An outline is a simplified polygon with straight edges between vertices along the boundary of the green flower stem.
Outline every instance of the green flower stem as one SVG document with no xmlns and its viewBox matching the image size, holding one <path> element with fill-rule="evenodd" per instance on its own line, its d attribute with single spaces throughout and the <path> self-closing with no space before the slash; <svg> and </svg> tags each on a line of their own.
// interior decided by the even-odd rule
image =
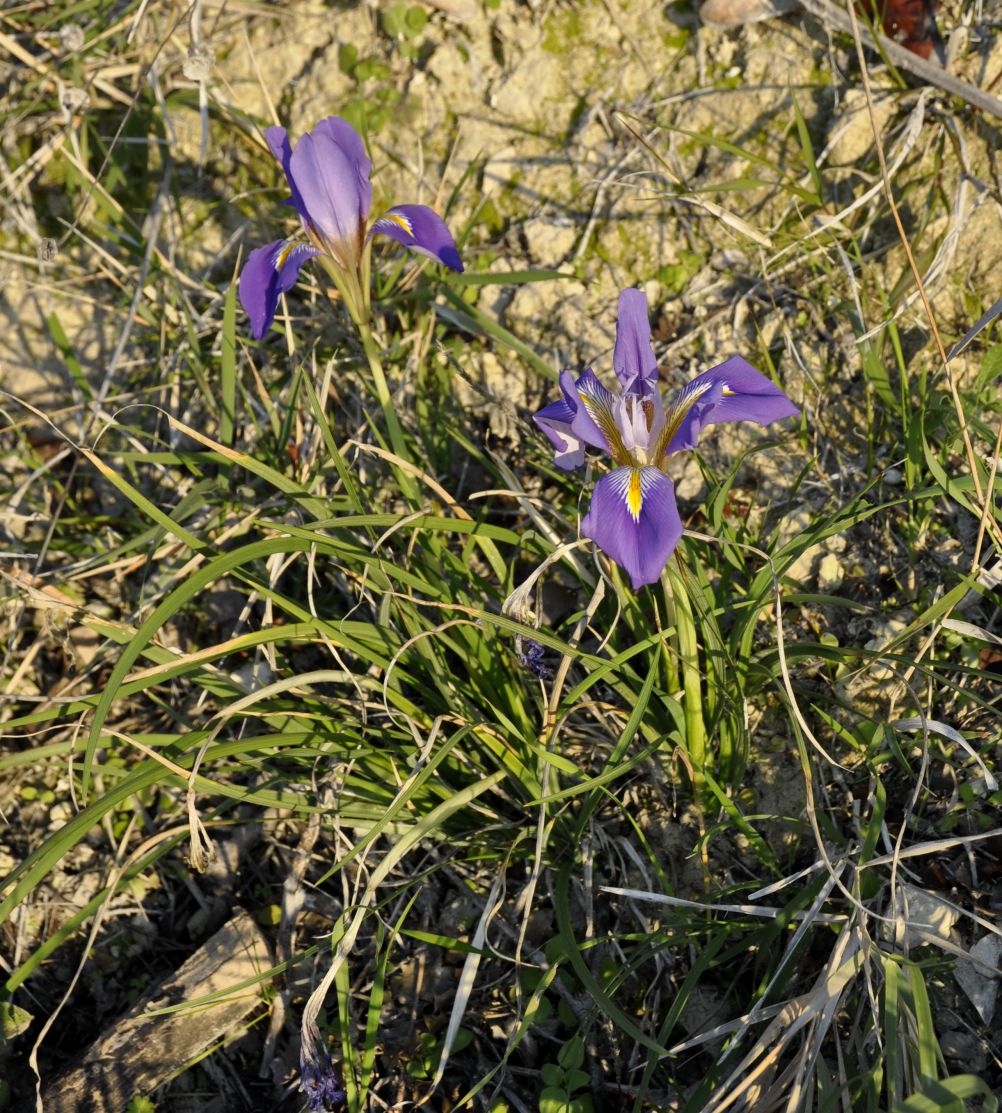
<svg viewBox="0 0 1002 1113">
<path fill-rule="evenodd" d="M 319 256 L 318 261 L 333 282 L 358 330 L 370 369 L 377 398 L 383 414 L 391 449 L 396 456 L 405 461 L 409 458 L 403 431 L 393 405 L 389 386 L 383 369 L 378 345 L 370 328 L 371 313 L 369 292 L 371 244 L 366 244 L 357 269 L 342 267 L 326 255 Z M 418 502 L 418 487 L 412 474 L 397 465 L 394 470 L 403 493 L 412 504 Z"/>
<path fill-rule="evenodd" d="M 686 748 L 692 767 L 694 801 L 698 806 L 702 803 L 706 762 L 706 740 L 698 641 L 691 603 L 682 577 L 672 563 L 666 570 L 666 593 L 670 593 L 674 604 L 679 656 L 682 668 L 682 684 L 684 695 L 684 714 L 686 726 Z"/>
<path fill-rule="evenodd" d="M 391 447 L 394 453 L 402 460 L 408 460 L 408 454 L 401 425 L 395 409 L 382 365 L 379 350 L 368 324 L 358 323 L 358 330 L 373 378 L 377 399 L 382 409 Z M 417 485 L 412 475 L 403 468 L 397 467 L 395 469 L 402 491 L 410 502 L 415 502 L 417 498 Z"/>
<path fill-rule="evenodd" d="M 673 695 L 680 690 L 681 685 L 678 664 L 678 647 L 677 619 L 675 601 L 667 582 L 663 580 L 665 608 L 665 620 L 662 629 L 664 636 L 661 643 L 664 663 L 666 690 Z"/>
</svg>

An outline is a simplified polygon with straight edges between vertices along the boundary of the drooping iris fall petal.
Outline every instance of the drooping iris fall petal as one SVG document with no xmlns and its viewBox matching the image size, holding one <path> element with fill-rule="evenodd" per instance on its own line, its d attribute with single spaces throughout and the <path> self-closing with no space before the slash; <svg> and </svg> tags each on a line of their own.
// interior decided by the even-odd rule
<svg viewBox="0 0 1002 1113">
<path fill-rule="evenodd" d="M 672 481 L 658 467 L 619 467 L 596 482 L 589 511 L 581 525 L 582 534 L 592 539 L 609 556 L 629 573 L 634 589 L 657 581 L 682 534 L 683 528 L 677 509 Z"/>
<path fill-rule="evenodd" d="M 407 204 L 393 207 L 373 222 L 370 234 L 383 234 L 420 253 L 435 259 L 457 272 L 462 272 L 464 268 L 453 238 L 443 219 L 428 206 Z"/>
<path fill-rule="evenodd" d="M 276 313 L 279 296 L 289 290 L 297 281 L 301 267 L 310 258 L 319 254 L 319 250 L 308 245 L 281 240 L 266 245 L 251 252 L 241 272 L 238 291 L 241 303 L 250 320 L 252 334 L 256 340 L 261 340 L 270 327 Z"/>
<path fill-rule="evenodd" d="M 692 380 L 682 391 L 699 394 L 689 408 L 668 446 L 669 453 L 695 448 L 701 430 L 711 424 L 748 420 L 765 425 L 782 418 L 796 416 L 801 412 L 774 383 L 739 356 L 734 356 Z"/>
<path fill-rule="evenodd" d="M 555 451 L 553 460 L 557 466 L 565 470 L 573 470 L 583 465 L 585 457 L 585 442 L 573 431 L 572 424 L 579 408 L 579 402 L 573 379 L 569 372 L 563 372 L 559 380 L 563 397 L 534 414 L 534 420 L 550 441 Z"/>
</svg>

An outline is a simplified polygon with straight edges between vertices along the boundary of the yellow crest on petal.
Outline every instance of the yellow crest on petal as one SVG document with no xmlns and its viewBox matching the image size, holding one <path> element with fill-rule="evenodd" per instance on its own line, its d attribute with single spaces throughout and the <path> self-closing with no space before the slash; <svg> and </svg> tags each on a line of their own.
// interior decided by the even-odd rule
<svg viewBox="0 0 1002 1113">
<path fill-rule="evenodd" d="M 274 263 L 275 270 L 280 271 L 285 265 L 289 257 L 298 245 L 295 241 L 290 240 L 284 244 L 276 256 Z"/>
<path fill-rule="evenodd" d="M 388 222 L 396 225 L 408 235 L 413 236 L 413 228 L 410 220 L 404 215 L 390 211 L 384 214 L 375 222 L 375 226 Z"/>
<path fill-rule="evenodd" d="M 643 493 L 640 469 L 632 469 L 626 493 L 626 500 L 631 514 L 635 521 L 639 521 L 643 500 Z"/>
</svg>

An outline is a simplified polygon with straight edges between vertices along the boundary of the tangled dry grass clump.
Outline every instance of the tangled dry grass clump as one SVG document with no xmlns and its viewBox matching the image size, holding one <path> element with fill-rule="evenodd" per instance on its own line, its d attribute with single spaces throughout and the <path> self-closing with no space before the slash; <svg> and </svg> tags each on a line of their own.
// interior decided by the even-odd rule
<svg viewBox="0 0 1002 1113">
<path fill-rule="evenodd" d="M 946 71 L 917 68 L 854 12 L 812 0 L 795 13 L 728 31 L 706 26 L 689 3 L 290 0 L 273 6 L 97 0 L 85 6 L 28 0 L 1 13 L 0 479 L 0 878 L 0 1108 L 61 1110 L 472 1109 L 519 1113 L 993 1110 L 1002 1091 L 998 1001 L 1002 945 L 999 521 L 1002 217 L 996 78 L 1002 70 L 1001 24 L 987 5 L 942 5 Z M 586 536 L 584 483 L 555 464 L 531 415 L 556 397 L 560 369 L 611 376 L 616 299 L 633 286 L 645 293 L 664 393 L 739 354 L 797 405 L 795 422 L 725 426 L 667 463 L 685 532 L 658 582 L 640 588 Z M 357 289 L 307 265 L 253 339 L 237 293 L 249 251 L 300 230 L 264 130 L 281 123 L 297 138 L 331 115 L 360 132 L 373 165 L 372 219 L 403 197 L 444 215 L 465 270 L 382 246 L 358 264 Z"/>
</svg>

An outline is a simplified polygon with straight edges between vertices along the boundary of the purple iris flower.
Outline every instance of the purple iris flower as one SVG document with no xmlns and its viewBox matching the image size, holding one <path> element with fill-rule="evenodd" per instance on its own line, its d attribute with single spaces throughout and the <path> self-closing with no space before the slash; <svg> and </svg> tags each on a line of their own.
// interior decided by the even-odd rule
<svg viewBox="0 0 1002 1113">
<path fill-rule="evenodd" d="M 570 471 L 584 465 L 586 445 L 610 453 L 616 467 L 597 482 L 581 531 L 629 573 L 634 589 L 658 580 L 683 532 L 672 481 L 664 471 L 668 455 L 695 447 L 702 428 L 715 423 L 748 420 L 764 425 L 800 412 L 778 387 L 738 355 L 692 379 L 666 406 L 658 387 L 658 370 L 651 342 L 646 297 L 639 289 L 625 289 L 620 296 L 613 363 L 621 386 L 617 393 L 605 388 L 590 369 L 575 380 L 570 371 L 562 371 L 559 381 L 563 398 L 539 411 L 533 418 L 554 446 L 556 465 Z"/>
<path fill-rule="evenodd" d="M 313 1113 L 322 1113 L 327 1110 L 341 1109 L 347 1100 L 347 1094 L 315 1023 L 310 1023 L 302 1038 L 300 1054 L 300 1090 L 306 1094 L 308 1109 Z"/>
<path fill-rule="evenodd" d="M 550 679 L 553 675 L 553 669 L 545 662 L 546 652 L 544 647 L 537 641 L 517 635 L 515 640 L 518 658 L 523 667 L 534 674 L 540 680 Z"/>
<path fill-rule="evenodd" d="M 279 296 L 293 286 L 305 261 L 318 256 L 338 287 L 356 321 L 368 319 L 371 236 L 381 233 L 460 272 L 464 269 L 453 238 L 444 222 L 432 209 L 421 205 L 397 205 L 368 224 L 372 199 L 371 166 L 361 137 L 346 120 L 330 116 L 303 135 L 293 149 L 285 128 L 271 127 L 264 132 L 270 149 L 284 170 L 292 195 L 288 202 L 301 218 L 303 239 L 279 240 L 252 251 L 240 275 L 239 294 L 255 339 L 261 339 L 273 323 Z"/>
</svg>

